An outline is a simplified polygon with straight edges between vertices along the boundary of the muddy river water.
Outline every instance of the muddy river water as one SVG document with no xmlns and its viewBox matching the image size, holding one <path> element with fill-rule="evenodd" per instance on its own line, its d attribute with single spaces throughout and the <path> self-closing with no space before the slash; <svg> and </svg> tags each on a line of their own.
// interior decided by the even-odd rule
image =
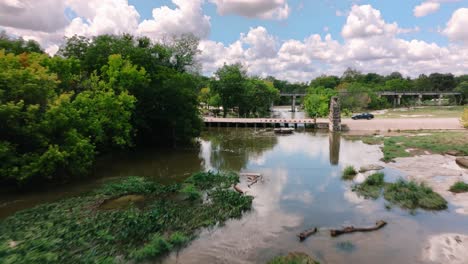
<svg viewBox="0 0 468 264">
<path fill-rule="evenodd" d="M 107 157 L 100 161 L 94 172 L 95 178 L 84 183 L 43 192 L 0 196 L 0 218 L 6 217 L 21 209 L 75 195 L 92 189 L 112 179 L 134 175 L 147 177 L 165 183 L 181 181 L 194 172 L 201 170 L 229 170 L 239 172 L 262 173 L 264 180 L 248 188 L 244 178 L 239 186 L 255 197 L 252 210 L 239 219 L 230 220 L 225 225 L 202 231 L 190 245 L 164 259 L 162 263 L 264 263 L 275 256 L 294 251 L 307 253 L 322 263 L 432 263 L 427 258 L 427 241 L 430 236 L 445 233 L 468 234 L 468 219 L 466 215 L 457 214 L 450 203 L 448 210 L 437 212 L 421 211 L 411 212 L 394 207 L 386 210 L 384 200 L 364 200 L 351 191 L 352 182 L 341 181 L 341 172 L 346 165 L 356 166 L 379 163 L 382 154 L 378 146 L 367 145 L 359 141 L 349 141 L 340 136 L 321 132 L 299 131 L 291 135 L 277 136 L 272 133 L 245 129 L 230 129 L 216 128 L 204 132 L 200 139 L 199 147 L 166 151 L 144 151 Z M 349 225 L 370 226 L 380 219 L 388 222 L 387 226 L 377 232 L 348 234 L 332 239 L 327 230 Z M 310 227 L 318 227 L 320 232 L 300 243 L 297 234 Z M 402 176 L 398 170 L 388 168 L 384 170 L 389 180 Z"/>
</svg>

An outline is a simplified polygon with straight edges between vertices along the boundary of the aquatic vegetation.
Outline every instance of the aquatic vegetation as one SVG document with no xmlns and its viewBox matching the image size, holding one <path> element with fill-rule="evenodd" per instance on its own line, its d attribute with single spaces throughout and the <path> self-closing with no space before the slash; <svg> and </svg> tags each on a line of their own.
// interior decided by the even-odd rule
<svg viewBox="0 0 468 264">
<path fill-rule="evenodd" d="M 348 180 L 352 180 L 357 174 L 357 173 L 356 169 L 352 166 L 347 166 L 344 170 L 342 175 L 342 179 Z"/>
<path fill-rule="evenodd" d="M 382 189 L 385 183 L 384 180 L 384 174 L 382 173 L 375 173 L 371 175 L 361 184 L 355 185 L 352 190 L 356 192 L 360 195 L 366 198 L 369 198 L 376 199 L 380 196 L 381 192 Z"/>
<path fill-rule="evenodd" d="M 457 182 L 451 186 L 449 190 L 452 192 L 457 193 L 461 193 L 468 192 L 468 184 L 463 182 Z"/>
<path fill-rule="evenodd" d="M 113 263 L 117 261 L 140 261 L 159 257 L 186 244 L 195 237 L 201 228 L 214 226 L 234 217 L 241 217 L 243 212 L 251 208 L 253 197 L 241 195 L 230 189 L 231 183 L 239 181 L 239 176 L 235 174 L 197 173 L 182 184 L 175 184 L 166 186 L 138 177 L 132 177 L 106 185 L 99 189 L 81 196 L 38 206 L 32 209 L 21 211 L 0 222 L 0 259 L 5 263 Z M 143 206 L 132 206 L 103 210 L 99 208 L 105 201 L 130 195 L 140 195 L 145 197 Z M 208 204 L 199 199 L 189 201 L 170 198 L 182 192 L 191 195 L 206 193 Z"/>
<path fill-rule="evenodd" d="M 419 208 L 430 210 L 443 210 L 447 208 L 447 202 L 444 198 L 427 186 L 410 181 L 400 180 L 394 183 L 388 183 L 384 182 L 384 173 L 375 173 L 367 178 L 364 182 L 353 187 L 353 191 L 366 198 L 370 198 L 375 199 L 379 198 L 383 188 L 384 192 L 384 197 L 390 204 L 385 205 L 387 209 L 391 209 L 392 205 L 397 205 L 403 208 L 413 210 Z"/>
<path fill-rule="evenodd" d="M 336 243 L 336 248 L 339 250 L 346 252 L 351 252 L 355 250 L 356 250 L 356 246 L 350 241 L 344 241 Z"/>
<path fill-rule="evenodd" d="M 392 203 L 408 209 L 415 209 L 420 208 L 430 210 L 442 210 L 447 208 L 447 201 L 437 193 L 430 188 L 422 184 L 418 184 L 414 182 L 409 182 L 400 180 L 395 183 L 387 184 L 384 191 L 384 198 L 388 201 Z"/>
<path fill-rule="evenodd" d="M 298 252 L 292 252 L 288 254 L 289 255 L 276 257 L 268 262 L 268 264 L 318 264 L 320 263 L 314 260 L 308 255 L 304 253 Z"/>
</svg>

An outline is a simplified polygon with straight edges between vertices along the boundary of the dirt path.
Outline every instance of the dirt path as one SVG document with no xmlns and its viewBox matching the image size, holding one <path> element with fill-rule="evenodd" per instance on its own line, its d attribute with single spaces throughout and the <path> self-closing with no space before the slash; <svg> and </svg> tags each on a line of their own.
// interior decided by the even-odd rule
<svg viewBox="0 0 468 264">
<path fill-rule="evenodd" d="M 460 123 L 458 118 L 396 118 L 394 119 L 384 119 L 362 120 L 343 119 L 342 122 L 343 124 L 347 125 L 350 131 L 374 131 L 378 130 L 382 131 L 393 130 L 416 130 L 420 129 L 429 130 L 452 130 L 463 129 Z"/>
</svg>

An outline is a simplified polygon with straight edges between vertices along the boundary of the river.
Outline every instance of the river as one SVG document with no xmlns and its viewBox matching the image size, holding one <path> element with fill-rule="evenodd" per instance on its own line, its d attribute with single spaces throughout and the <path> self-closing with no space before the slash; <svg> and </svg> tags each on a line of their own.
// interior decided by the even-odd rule
<svg viewBox="0 0 468 264">
<path fill-rule="evenodd" d="M 192 173 L 201 170 L 226 170 L 261 173 L 264 180 L 248 188 L 244 178 L 239 186 L 255 197 L 252 210 L 239 219 L 229 220 L 225 225 L 201 231 L 198 238 L 185 248 L 164 258 L 163 263 L 264 263 L 275 256 L 294 251 L 307 253 L 323 263 L 425 263 L 422 256 L 426 239 L 431 235 L 441 233 L 464 233 L 468 227 L 466 216 L 456 214 L 450 204 L 448 210 L 440 212 L 418 211 L 414 213 L 395 207 L 388 211 L 382 198 L 375 201 L 362 199 L 351 191 L 352 183 L 341 180 L 341 172 L 346 165 L 357 166 L 376 163 L 383 156 L 378 146 L 367 145 L 359 141 L 349 141 L 340 136 L 322 132 L 298 131 L 291 135 L 277 136 L 270 132 L 240 128 L 214 128 L 204 132 L 200 138 L 198 147 L 174 150 L 142 151 L 105 157 L 99 161 L 93 173 L 94 177 L 82 183 L 54 188 L 45 192 L 22 194 L 3 194 L 0 198 L 0 218 L 7 217 L 15 212 L 41 203 L 53 201 L 88 191 L 116 178 L 135 175 L 147 177 L 163 183 L 182 181 Z M 382 219 L 389 223 L 386 227 L 376 232 L 351 234 L 331 239 L 328 229 L 348 225 L 369 226 Z M 310 227 L 319 227 L 319 233 L 300 243 L 297 234 Z M 389 178 L 396 178 L 400 176 L 397 170 L 384 169 Z"/>
</svg>

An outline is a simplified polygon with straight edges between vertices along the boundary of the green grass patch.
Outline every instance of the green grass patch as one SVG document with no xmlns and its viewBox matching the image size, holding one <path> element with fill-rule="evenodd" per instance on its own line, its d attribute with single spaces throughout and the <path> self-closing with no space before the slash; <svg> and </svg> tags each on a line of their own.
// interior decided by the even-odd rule
<svg viewBox="0 0 468 264">
<path fill-rule="evenodd" d="M 380 195 L 385 183 L 384 180 L 384 174 L 382 173 L 375 173 L 371 175 L 362 183 L 357 185 L 353 186 L 353 191 L 358 193 L 359 195 L 364 197 L 367 198 L 377 199 Z"/>
<path fill-rule="evenodd" d="M 450 131 L 440 132 L 414 131 L 407 131 L 404 135 L 383 137 L 367 136 L 348 136 L 349 139 L 360 140 L 367 144 L 383 144 L 382 151 L 385 156 L 381 159 L 386 162 L 389 162 L 399 157 L 408 157 L 421 154 L 426 151 L 437 154 L 443 154 L 449 151 L 454 151 L 458 152 L 462 155 L 468 155 L 468 133 L 464 132 L 454 132 Z M 406 151 L 409 149 L 413 149 L 415 151 Z"/>
<path fill-rule="evenodd" d="M 463 193 L 468 192 L 468 184 L 463 182 L 457 182 L 451 186 L 449 190 L 454 193 Z"/>
<path fill-rule="evenodd" d="M 308 255 L 304 253 L 296 252 L 292 252 L 285 256 L 282 256 L 276 257 L 268 262 L 268 264 L 320 264 L 320 263 L 314 260 Z"/>
<path fill-rule="evenodd" d="M 175 184 L 166 186 L 138 177 L 133 177 L 107 185 L 97 190 L 81 196 L 38 206 L 32 209 L 21 211 L 10 217 L 0 221 L 0 258 L 2 263 L 107 263 L 139 261 L 157 258 L 175 249 L 185 245 L 196 236 L 200 229 L 222 223 L 231 218 L 241 217 L 243 212 L 250 209 L 253 197 L 241 195 L 229 188 L 240 180 L 237 174 L 197 173 L 182 184 Z M 124 209 L 106 210 L 100 209 L 102 202 L 127 195 L 145 195 L 144 206 L 129 206 Z M 201 194 L 207 195 L 205 200 L 199 199 Z M 174 197 L 185 197 L 182 199 L 174 199 Z"/>
<path fill-rule="evenodd" d="M 354 179 L 357 174 L 357 173 L 356 169 L 352 166 L 347 166 L 344 170 L 342 175 L 342 179 L 349 180 L 350 180 Z"/>
<path fill-rule="evenodd" d="M 409 182 L 400 180 L 395 183 L 388 184 L 385 186 L 384 197 L 386 200 L 403 208 L 410 209 L 415 209 L 420 208 L 428 210 L 443 210 L 447 208 L 447 201 L 437 193 L 430 188 L 422 184 L 418 184 L 413 182 Z"/>
<path fill-rule="evenodd" d="M 383 188 L 384 199 L 391 203 L 385 205 L 387 209 L 391 209 L 392 205 L 397 205 L 403 208 L 413 210 L 419 208 L 429 210 L 443 210 L 447 208 L 447 201 L 441 196 L 430 188 L 422 184 L 400 180 L 394 183 L 388 183 L 384 182 L 384 173 L 375 173 L 367 178 L 364 182 L 353 187 L 353 191 L 366 198 L 376 199 L 380 197 Z"/>
</svg>

